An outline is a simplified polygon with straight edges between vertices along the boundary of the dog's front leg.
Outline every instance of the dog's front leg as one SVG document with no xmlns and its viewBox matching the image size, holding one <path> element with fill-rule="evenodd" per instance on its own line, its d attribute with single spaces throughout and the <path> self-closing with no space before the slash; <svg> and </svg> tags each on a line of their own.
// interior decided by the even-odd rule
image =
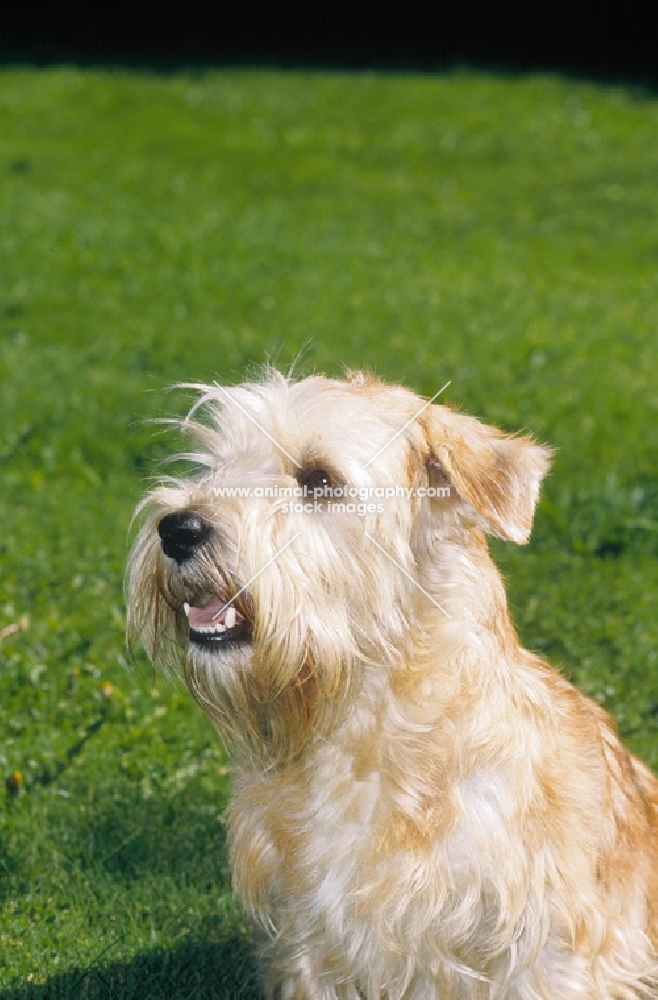
<svg viewBox="0 0 658 1000">
<path fill-rule="evenodd" d="M 319 965 L 309 953 L 290 958 L 275 960 L 270 968 L 266 983 L 265 996 L 267 1000 L 361 1000 L 362 996 L 354 984 L 346 983 L 336 984 L 333 977 L 319 972 Z"/>
</svg>

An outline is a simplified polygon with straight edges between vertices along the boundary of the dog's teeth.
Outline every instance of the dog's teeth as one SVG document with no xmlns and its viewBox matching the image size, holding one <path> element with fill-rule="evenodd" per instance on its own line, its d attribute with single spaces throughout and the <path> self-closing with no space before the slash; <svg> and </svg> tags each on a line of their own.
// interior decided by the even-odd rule
<svg viewBox="0 0 658 1000">
<path fill-rule="evenodd" d="M 215 625 L 206 626 L 198 625 L 194 626 L 194 631 L 205 634 L 212 634 L 226 631 L 226 627 L 223 623 L 219 623 Z"/>
<path fill-rule="evenodd" d="M 184 611 L 187 617 L 188 616 L 189 617 L 190 606 L 188 602 L 184 603 Z"/>
<path fill-rule="evenodd" d="M 236 623 L 236 610 L 232 605 L 228 610 L 225 617 L 225 624 L 227 629 L 233 628 Z"/>
</svg>

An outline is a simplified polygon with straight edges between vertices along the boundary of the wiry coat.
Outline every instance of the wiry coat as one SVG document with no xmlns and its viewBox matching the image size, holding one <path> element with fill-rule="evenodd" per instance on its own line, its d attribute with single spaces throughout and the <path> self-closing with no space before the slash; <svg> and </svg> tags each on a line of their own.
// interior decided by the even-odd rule
<svg viewBox="0 0 658 1000">
<path fill-rule="evenodd" d="M 289 1000 L 624 1000 L 658 997 L 658 781 L 620 745 L 610 718 L 550 667 L 521 647 L 509 618 L 503 583 L 488 554 L 484 532 L 525 543 L 550 452 L 526 437 L 511 437 L 440 405 L 426 407 L 411 391 L 355 374 L 342 381 L 315 376 L 295 383 L 270 370 L 261 381 L 230 388 L 202 387 L 200 400 L 183 426 L 197 439 L 199 475 L 162 484 L 144 500 L 149 516 L 133 548 L 127 580 L 130 623 L 154 658 L 181 661 L 191 691 L 216 725 L 236 763 L 229 823 L 234 887 L 263 930 L 267 996 Z M 335 482 L 370 488 L 399 484 L 417 493 L 369 513 L 289 513 L 266 496 L 219 497 L 216 486 L 286 487 L 320 468 Z M 184 606 L 216 595 L 227 601 L 249 582 L 234 604 L 252 630 L 251 641 L 212 651 L 189 641 Z M 210 539 L 181 565 L 162 552 L 157 526 L 166 513 L 192 510 L 213 528 Z M 447 486 L 451 496 L 419 497 L 418 487 Z M 195 419 L 201 405 L 207 422 Z"/>
</svg>

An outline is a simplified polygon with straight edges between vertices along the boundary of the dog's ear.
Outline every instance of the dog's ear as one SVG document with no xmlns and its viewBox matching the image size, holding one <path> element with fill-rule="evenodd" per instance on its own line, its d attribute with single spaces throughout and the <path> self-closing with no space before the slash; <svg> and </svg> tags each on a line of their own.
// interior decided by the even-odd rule
<svg viewBox="0 0 658 1000">
<path fill-rule="evenodd" d="M 536 444 L 531 437 L 508 435 L 471 417 L 454 412 L 445 406 L 433 405 L 426 410 L 425 425 L 430 448 L 429 469 L 431 485 L 446 485 L 446 481 L 477 514 L 486 530 L 504 539 L 523 544 L 528 541 L 541 482 L 549 469 L 552 453 L 551 449 Z"/>
</svg>

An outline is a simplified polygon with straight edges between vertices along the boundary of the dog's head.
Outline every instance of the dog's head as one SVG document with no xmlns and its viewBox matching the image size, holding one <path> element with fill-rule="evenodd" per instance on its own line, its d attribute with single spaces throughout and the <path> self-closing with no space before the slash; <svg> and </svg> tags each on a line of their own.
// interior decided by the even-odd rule
<svg viewBox="0 0 658 1000">
<path fill-rule="evenodd" d="M 146 517 L 131 552 L 127 576 L 129 634 L 141 638 L 151 658 L 183 666 L 187 683 L 235 755 L 260 767 L 295 756 L 313 734 L 324 734 L 334 724 L 367 674 L 380 677 L 411 658 L 418 643 L 427 642 L 427 621 L 449 621 L 462 613 L 460 599 L 437 573 L 441 551 L 465 550 L 484 530 L 521 543 L 528 538 L 541 480 L 549 465 L 549 452 L 526 438 L 510 437 L 439 405 L 430 405 L 408 390 L 352 372 L 344 381 L 315 376 L 294 382 L 269 369 L 262 380 L 233 387 L 201 386 L 197 403 L 181 425 L 196 443 L 188 457 L 197 469 L 189 478 L 168 478 L 148 494 L 137 510 Z"/>
</svg>

